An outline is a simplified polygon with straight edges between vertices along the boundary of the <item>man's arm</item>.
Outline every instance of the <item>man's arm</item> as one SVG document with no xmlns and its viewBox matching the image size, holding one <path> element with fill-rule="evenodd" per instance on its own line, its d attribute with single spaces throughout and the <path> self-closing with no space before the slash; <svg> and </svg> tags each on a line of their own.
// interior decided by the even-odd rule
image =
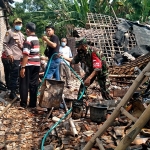
<svg viewBox="0 0 150 150">
<path fill-rule="evenodd" d="M 48 44 L 47 45 L 53 48 L 56 48 L 57 44 L 58 43 L 55 43 L 49 40 L 47 36 L 43 36 L 42 39 L 44 41 Z"/>
<path fill-rule="evenodd" d="M 26 66 L 26 65 L 28 62 L 28 55 L 24 54 L 23 55 L 22 66 Z"/>
<path fill-rule="evenodd" d="M 72 58 L 72 53 L 70 47 L 69 48 L 69 57 Z"/>
<path fill-rule="evenodd" d="M 97 75 L 97 71 L 94 70 L 88 77 L 84 82 L 85 86 L 89 86 L 90 84 L 91 79 Z"/>
<path fill-rule="evenodd" d="M 39 75 L 44 75 L 44 72 L 40 72 Z"/>
<path fill-rule="evenodd" d="M 25 67 L 28 61 L 28 55 L 24 54 L 23 53 L 23 58 L 20 72 L 20 75 L 23 79 L 25 76 Z"/>
<path fill-rule="evenodd" d="M 70 62 L 74 59 L 73 58 L 69 58 L 61 55 L 60 57 L 64 59 L 69 62 Z"/>
<path fill-rule="evenodd" d="M 21 66 L 20 75 L 23 79 L 25 76 L 25 67 L 28 62 L 28 57 L 30 53 L 31 47 L 31 43 L 27 40 L 26 40 L 23 45 L 23 58 Z"/>
<path fill-rule="evenodd" d="M 7 57 L 8 56 L 9 59 L 12 63 L 13 61 L 13 55 L 12 51 L 9 46 L 9 44 L 11 37 L 11 33 L 8 31 L 7 31 L 4 37 L 3 44 L 4 51 L 7 53 L 5 53 Z"/>
<path fill-rule="evenodd" d="M 94 70 L 90 75 L 89 77 L 88 75 L 88 79 L 90 79 L 90 80 L 95 76 L 97 75 L 97 71 Z"/>
</svg>

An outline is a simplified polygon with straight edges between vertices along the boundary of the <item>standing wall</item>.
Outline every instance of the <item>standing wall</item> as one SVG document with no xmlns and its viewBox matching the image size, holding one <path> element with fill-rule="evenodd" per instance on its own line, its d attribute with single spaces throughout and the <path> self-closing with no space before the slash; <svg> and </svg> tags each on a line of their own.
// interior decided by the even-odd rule
<svg viewBox="0 0 150 150">
<path fill-rule="evenodd" d="M 7 30 L 5 20 L 3 11 L 1 7 L 0 8 L 0 58 L 2 53 L 3 47 L 3 39 L 5 34 Z M 1 58 L 0 61 L 0 80 L 4 82 L 4 74 L 3 65 L 1 61 Z"/>
</svg>

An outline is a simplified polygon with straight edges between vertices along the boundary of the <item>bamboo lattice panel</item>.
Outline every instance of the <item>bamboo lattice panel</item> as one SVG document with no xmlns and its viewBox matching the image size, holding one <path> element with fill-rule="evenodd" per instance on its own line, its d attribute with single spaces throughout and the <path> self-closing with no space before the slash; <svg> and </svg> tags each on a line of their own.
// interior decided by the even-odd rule
<svg viewBox="0 0 150 150">
<path fill-rule="evenodd" d="M 84 37 L 89 41 L 93 42 L 95 47 L 101 49 L 106 57 L 106 59 L 109 65 L 112 65 L 114 62 L 113 58 L 116 53 L 122 54 L 124 51 L 123 52 L 123 47 L 118 46 L 116 43 L 115 34 L 117 30 L 117 24 L 121 23 L 121 20 L 119 19 L 118 18 L 119 22 L 114 18 L 110 16 L 106 15 L 98 14 L 88 13 L 87 17 L 88 22 L 86 24 L 86 29 L 82 28 L 77 28 L 75 29 L 78 33 L 79 36 L 83 38 Z M 129 50 L 137 45 L 136 42 L 134 34 L 133 34 L 130 32 L 128 32 L 129 36 L 129 40 L 127 48 Z"/>
</svg>

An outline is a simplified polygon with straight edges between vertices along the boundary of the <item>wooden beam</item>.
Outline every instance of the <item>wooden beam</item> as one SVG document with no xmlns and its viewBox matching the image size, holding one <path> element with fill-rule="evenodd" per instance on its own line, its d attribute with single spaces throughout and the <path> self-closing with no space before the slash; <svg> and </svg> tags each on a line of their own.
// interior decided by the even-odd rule
<svg viewBox="0 0 150 150">
<path fill-rule="evenodd" d="M 144 73 L 145 75 L 145 71 L 146 72 L 150 71 L 150 61 L 147 65 L 137 77 L 134 81 L 132 85 L 131 85 L 129 89 L 121 101 L 117 106 L 111 115 L 98 130 L 90 140 L 85 146 L 83 149 L 84 150 L 91 150 L 95 142 L 96 138 L 102 135 L 111 125 L 118 116 L 119 116 L 121 107 L 125 106 L 129 100 L 130 100 L 134 93 L 142 82 L 145 77 Z M 149 113 L 148 114 L 149 116 Z"/>
<path fill-rule="evenodd" d="M 138 121 L 136 120 L 138 119 L 133 116 L 122 107 L 121 106 L 121 110 L 122 114 L 123 114 L 134 122 Z"/>
<path fill-rule="evenodd" d="M 141 130 L 146 124 L 150 119 L 150 114 L 149 116 L 150 112 L 150 105 L 148 105 L 148 106 L 145 111 L 144 111 L 140 117 L 128 132 L 124 138 L 123 138 L 119 144 L 115 149 L 116 150 L 126 150 L 127 148 L 130 144 L 135 138 L 139 133 Z"/>
</svg>

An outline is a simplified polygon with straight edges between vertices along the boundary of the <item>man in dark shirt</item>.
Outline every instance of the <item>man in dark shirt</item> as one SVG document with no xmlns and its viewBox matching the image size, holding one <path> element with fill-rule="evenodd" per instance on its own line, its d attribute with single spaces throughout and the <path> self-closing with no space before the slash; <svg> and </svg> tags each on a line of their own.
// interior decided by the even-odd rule
<svg viewBox="0 0 150 150">
<path fill-rule="evenodd" d="M 47 79 L 51 79 L 53 76 L 56 80 L 60 80 L 59 67 L 61 59 L 57 56 L 57 53 L 59 53 L 59 48 L 60 44 L 59 39 L 55 34 L 55 31 L 53 26 L 49 25 L 45 27 L 46 35 L 48 36 L 44 36 L 43 35 L 42 40 L 46 42 L 48 50 L 50 51 L 48 53 L 49 63 L 51 59 L 51 63 L 50 64 L 48 63 L 46 68 L 47 72 L 46 70 L 46 74 L 45 78 Z"/>
</svg>

